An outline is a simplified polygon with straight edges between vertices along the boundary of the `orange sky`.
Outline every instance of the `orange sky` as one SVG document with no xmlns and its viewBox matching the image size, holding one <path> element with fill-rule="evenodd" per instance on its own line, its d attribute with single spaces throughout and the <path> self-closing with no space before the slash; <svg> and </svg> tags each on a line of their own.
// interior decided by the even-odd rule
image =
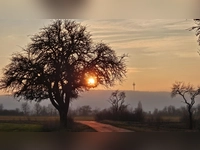
<svg viewBox="0 0 200 150">
<path fill-rule="evenodd" d="M 122 20 L 76 20 L 87 26 L 88 31 L 90 31 L 95 42 L 102 41 L 106 43 L 116 51 L 118 55 L 125 53 L 129 55 L 126 61 L 128 70 L 127 77 L 121 85 L 119 84 L 109 89 L 129 90 L 133 89 L 132 83 L 136 82 L 136 90 L 143 91 L 170 91 L 172 84 L 176 81 L 182 81 L 189 82 L 195 85 L 195 86 L 200 85 L 199 77 L 200 73 L 199 67 L 200 61 L 200 57 L 197 52 L 199 47 L 198 48 L 197 38 L 194 32 L 188 31 L 187 29 L 195 25 L 193 20 L 180 19 L 178 20 L 133 20 L 126 19 Z M 24 47 L 28 44 L 30 36 L 27 36 L 38 32 L 41 27 L 48 24 L 51 20 L 19 20 L 15 19 L 15 20 L 4 19 L 0 21 L 0 59 L 0 69 L 2 69 L 5 65 L 9 63 L 9 59 L 12 53 L 22 50 L 19 46 Z M 96 89 L 106 89 L 103 87 L 99 87 Z"/>
</svg>

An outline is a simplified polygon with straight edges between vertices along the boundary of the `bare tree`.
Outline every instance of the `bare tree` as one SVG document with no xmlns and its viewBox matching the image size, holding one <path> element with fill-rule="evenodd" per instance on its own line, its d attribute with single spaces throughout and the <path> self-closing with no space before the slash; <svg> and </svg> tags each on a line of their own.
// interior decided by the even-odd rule
<svg viewBox="0 0 200 150">
<path fill-rule="evenodd" d="M 42 107 L 39 103 L 37 103 L 33 106 L 35 107 L 33 109 L 35 110 L 33 110 L 36 116 L 37 114 L 37 116 L 41 115 Z"/>
<path fill-rule="evenodd" d="M 28 103 L 26 102 L 25 102 L 21 104 L 21 109 L 24 114 L 25 115 L 29 115 L 30 111 L 30 107 Z"/>
<path fill-rule="evenodd" d="M 120 92 L 117 90 L 113 92 L 112 92 L 110 97 L 108 101 L 112 106 L 111 107 L 111 108 L 115 114 L 116 113 L 121 112 L 125 110 L 128 106 L 128 105 L 123 104 L 125 103 L 125 99 L 126 97 L 125 92 Z"/>
<path fill-rule="evenodd" d="M 80 92 L 82 92 L 94 88 L 100 84 L 106 86 L 106 87 L 113 86 L 117 81 L 122 82 L 123 78 L 125 77 L 126 71 L 125 59 L 126 55 L 118 56 L 116 54 L 109 46 L 103 43 L 96 44 L 92 42 L 91 34 L 87 32 L 85 27 L 75 21 L 65 20 L 56 20 L 48 26 L 41 29 L 39 33 L 32 36 L 30 44 L 20 53 L 14 54 L 9 65 L 5 67 L 2 78 L 0 81 L 0 89 L 4 89 L 13 93 L 15 97 L 22 98 L 28 100 L 39 102 L 45 99 L 49 99 L 54 107 L 58 110 L 60 117 L 60 122 L 61 126 L 67 126 L 67 115 L 70 102 L 74 99 L 78 98 Z"/>
<path fill-rule="evenodd" d="M 192 129 L 193 129 L 193 113 L 192 108 L 195 103 L 195 99 L 200 93 L 200 88 L 195 89 L 191 84 L 186 85 L 182 82 L 175 82 L 172 87 L 171 96 L 172 98 L 176 96 L 176 95 L 180 95 L 183 99 L 183 101 L 182 102 L 186 104 L 189 115 L 189 121 L 190 125 L 189 128 Z"/>
</svg>

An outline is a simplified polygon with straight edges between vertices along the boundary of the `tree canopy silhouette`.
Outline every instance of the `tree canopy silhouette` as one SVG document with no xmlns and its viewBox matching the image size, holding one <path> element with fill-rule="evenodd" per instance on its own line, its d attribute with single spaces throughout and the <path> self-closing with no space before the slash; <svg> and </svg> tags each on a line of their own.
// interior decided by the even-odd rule
<svg viewBox="0 0 200 150">
<path fill-rule="evenodd" d="M 118 81 L 122 81 L 126 74 L 125 55 L 117 56 L 114 50 L 113 50 L 107 45 L 101 42 L 101 43 L 96 44 L 92 41 L 91 34 L 86 31 L 86 27 L 74 21 L 68 20 L 55 20 L 49 25 L 43 28 L 36 34 L 31 37 L 31 41 L 26 48 L 22 50 L 22 52 L 13 54 L 11 61 L 3 70 L 3 76 L 0 82 L 0 88 L 13 93 L 15 97 L 38 102 L 45 99 L 49 99 L 53 105 L 59 112 L 61 125 L 67 126 L 67 115 L 70 101 L 78 97 L 79 93 L 101 84 L 107 87 L 112 86 Z M 92 77 L 92 86 L 87 80 Z"/>
</svg>

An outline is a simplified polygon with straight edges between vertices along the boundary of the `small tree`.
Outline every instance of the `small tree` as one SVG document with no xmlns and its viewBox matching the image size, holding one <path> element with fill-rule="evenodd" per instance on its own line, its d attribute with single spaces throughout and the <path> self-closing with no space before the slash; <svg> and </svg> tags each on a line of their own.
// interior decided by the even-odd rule
<svg viewBox="0 0 200 150">
<path fill-rule="evenodd" d="M 100 108 L 96 107 L 92 110 L 92 114 L 95 115 L 100 112 Z"/>
<path fill-rule="evenodd" d="M 128 105 L 123 104 L 125 103 L 125 99 L 126 97 L 125 92 L 120 92 L 117 90 L 113 92 L 112 92 L 110 97 L 108 101 L 112 106 L 111 107 L 111 108 L 114 113 L 118 113 L 123 111 L 127 109 Z"/>
<path fill-rule="evenodd" d="M 2 103 L 1 105 L 0 103 L 0 111 L 3 111 L 3 107 L 4 108 Z"/>
<path fill-rule="evenodd" d="M 42 107 L 39 103 L 37 103 L 33 106 L 35 107 L 33 109 L 35 110 L 33 110 L 36 116 L 37 114 L 37 116 L 41 115 Z"/>
<path fill-rule="evenodd" d="M 139 122 L 144 121 L 144 114 L 142 106 L 142 104 L 139 100 L 138 105 L 138 106 L 135 110 L 135 117 L 136 121 L 141 121 Z"/>
<path fill-rule="evenodd" d="M 28 103 L 26 102 L 25 102 L 21 104 L 21 109 L 24 114 L 25 115 L 29 115 L 30 111 L 30 107 Z"/>
<path fill-rule="evenodd" d="M 189 128 L 192 129 L 193 129 L 193 113 L 192 108 L 195 103 L 195 99 L 200 93 L 200 88 L 196 89 L 190 84 L 186 85 L 182 82 L 175 82 L 172 87 L 171 96 L 172 98 L 176 96 L 176 95 L 180 95 L 183 99 L 183 103 L 185 103 L 186 104 L 189 115 L 189 125 L 190 123 Z"/>
<path fill-rule="evenodd" d="M 27 100 L 39 102 L 46 99 L 49 99 L 54 107 L 58 110 L 60 117 L 60 125 L 66 127 L 67 125 L 67 116 L 70 102 L 74 99 L 78 98 L 79 93 L 90 89 L 96 87 L 100 84 L 107 87 L 112 86 L 118 81 L 122 81 L 126 73 L 125 56 L 127 55 L 117 56 L 114 50 L 104 43 L 95 44 L 92 40 L 90 33 L 86 31 L 86 27 L 74 21 L 66 20 L 56 20 L 48 26 L 43 28 L 36 34 L 32 36 L 31 41 L 27 48 L 23 49 L 21 53 L 17 53 L 12 56 L 11 63 L 5 67 L 2 78 L 0 81 L 0 89 L 4 89 L 13 93 L 15 97 L 22 98 Z"/>
</svg>

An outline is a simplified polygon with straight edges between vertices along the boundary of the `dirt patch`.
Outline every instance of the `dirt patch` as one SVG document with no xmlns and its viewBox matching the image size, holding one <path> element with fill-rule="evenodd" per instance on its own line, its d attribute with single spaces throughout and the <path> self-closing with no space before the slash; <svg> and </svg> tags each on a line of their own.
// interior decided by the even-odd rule
<svg viewBox="0 0 200 150">
<path fill-rule="evenodd" d="M 81 123 L 90 127 L 94 129 L 98 132 L 134 132 L 126 129 L 119 128 L 111 125 L 101 123 L 94 121 L 75 121 Z"/>
</svg>

